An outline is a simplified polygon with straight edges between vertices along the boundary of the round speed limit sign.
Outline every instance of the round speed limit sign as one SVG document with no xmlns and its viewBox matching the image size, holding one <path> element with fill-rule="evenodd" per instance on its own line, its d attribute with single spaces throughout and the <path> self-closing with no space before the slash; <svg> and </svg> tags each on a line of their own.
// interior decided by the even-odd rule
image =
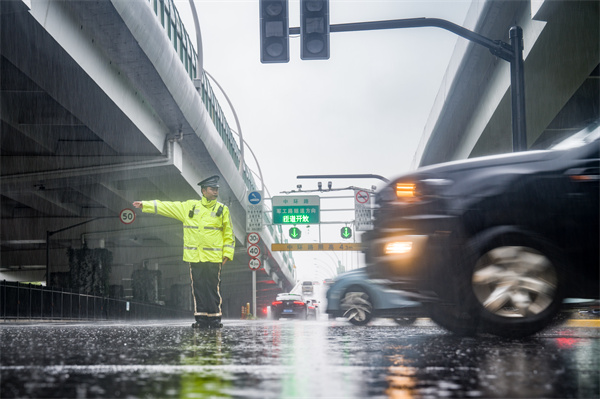
<svg viewBox="0 0 600 399">
<path fill-rule="evenodd" d="M 120 213 L 120 221 L 125 224 L 129 224 L 133 223 L 136 217 L 136 215 L 134 211 L 130 209 L 123 209 Z"/>
<path fill-rule="evenodd" d="M 251 258 L 249 261 L 249 268 L 254 271 L 259 269 L 261 265 L 261 263 L 260 259 L 255 258 Z"/>
<path fill-rule="evenodd" d="M 253 232 L 247 234 L 247 242 L 251 245 L 257 244 L 260 240 L 260 236 L 259 233 Z"/>
<path fill-rule="evenodd" d="M 248 255 L 252 258 L 257 258 L 260 254 L 260 247 L 257 245 L 250 245 L 247 250 Z"/>
</svg>

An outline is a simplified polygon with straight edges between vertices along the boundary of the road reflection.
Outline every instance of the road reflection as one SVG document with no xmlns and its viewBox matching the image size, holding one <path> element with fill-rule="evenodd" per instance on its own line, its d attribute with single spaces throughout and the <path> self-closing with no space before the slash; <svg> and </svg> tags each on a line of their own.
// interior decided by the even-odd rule
<svg viewBox="0 0 600 399">
<path fill-rule="evenodd" d="M 408 327 L 399 327 L 385 320 L 366 327 L 357 327 L 343 321 L 226 321 L 224 330 L 193 330 L 189 326 L 164 324 L 52 326 L 1 326 L 0 361 L 0 390 L 3 398 L 66 398 L 83 397 L 126 398 L 145 397 L 168 398 L 391 398 L 395 399 L 447 397 L 500 398 L 513 397 L 543 398 L 558 397 L 596 397 L 600 391 L 600 333 L 597 329 L 553 330 L 532 338 L 512 341 L 495 337 L 459 338 L 449 334 L 432 324 L 423 323 Z"/>
<path fill-rule="evenodd" d="M 221 366 L 229 363 L 228 351 L 223 347 L 221 330 L 207 330 L 194 333 L 189 344 L 184 344 L 184 349 L 181 355 L 181 364 L 187 366 Z M 228 398 L 232 396 L 225 394 L 232 385 L 232 374 L 227 370 L 220 370 L 217 373 L 209 367 L 207 371 L 202 371 L 195 367 L 193 372 L 182 372 L 180 380 L 180 384 L 179 397 L 183 398 L 198 397 L 211 397 Z"/>
</svg>

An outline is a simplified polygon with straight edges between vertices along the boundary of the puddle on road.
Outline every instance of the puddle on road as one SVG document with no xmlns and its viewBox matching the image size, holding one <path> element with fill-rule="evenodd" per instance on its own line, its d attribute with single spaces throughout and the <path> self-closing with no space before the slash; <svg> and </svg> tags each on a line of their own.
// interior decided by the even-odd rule
<svg viewBox="0 0 600 399">
<path fill-rule="evenodd" d="M 210 331 L 193 330 L 186 325 L 141 324 L 133 325 L 26 326 L 2 328 L 1 377 L 1 397 L 62 398 L 203 398 L 355 398 L 378 397 L 404 398 L 447 397 L 529 397 L 594 396 L 600 389 L 598 373 L 600 353 L 597 336 L 566 341 L 563 337 L 547 337 L 516 341 L 487 338 L 470 339 L 454 337 L 431 325 L 402 328 L 384 322 L 368 327 L 356 327 L 340 321 L 262 321 L 250 322 L 226 321 L 224 330 Z"/>
</svg>

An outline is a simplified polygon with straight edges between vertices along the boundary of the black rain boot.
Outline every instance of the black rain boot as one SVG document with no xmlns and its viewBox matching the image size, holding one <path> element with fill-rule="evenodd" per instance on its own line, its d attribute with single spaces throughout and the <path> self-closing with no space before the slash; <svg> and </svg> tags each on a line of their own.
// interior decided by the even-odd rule
<svg viewBox="0 0 600 399">
<path fill-rule="evenodd" d="M 210 317 L 208 323 L 208 328 L 213 329 L 219 329 L 223 327 L 222 323 L 221 322 L 221 318 L 219 317 Z"/>
<path fill-rule="evenodd" d="M 192 328 L 208 328 L 209 326 L 209 322 L 207 317 L 205 316 L 195 316 L 196 322 L 192 324 Z"/>
</svg>

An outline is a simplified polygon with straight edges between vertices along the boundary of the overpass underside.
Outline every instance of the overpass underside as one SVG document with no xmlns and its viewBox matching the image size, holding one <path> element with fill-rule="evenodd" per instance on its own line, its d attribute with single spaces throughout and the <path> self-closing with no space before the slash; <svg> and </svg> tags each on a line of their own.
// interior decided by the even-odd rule
<svg viewBox="0 0 600 399">
<path fill-rule="evenodd" d="M 493 40 L 511 41 L 508 36 L 511 26 L 517 25 L 523 28 L 527 149 L 543 149 L 600 118 L 600 14 L 598 1 L 526 0 L 511 1 L 487 0 L 473 0 L 463 26 Z M 496 57 L 483 47 L 459 38 L 423 134 L 419 150 L 415 157 L 415 165 L 424 166 L 442 162 L 509 152 L 512 148 L 510 67 L 508 63 Z"/>
<path fill-rule="evenodd" d="M 68 250 L 85 248 L 111 251 L 112 263 L 109 284 L 112 295 L 133 297 L 137 278 L 146 276 L 150 301 L 190 307 L 189 268 L 182 260 L 183 229 L 179 221 L 138 213 L 133 223 L 127 224 L 120 219 L 121 210 L 132 208 L 132 201 L 155 199 L 174 201 L 200 198 L 199 181 L 215 173 L 223 177 L 219 199 L 230 207 L 236 239 L 235 259 L 223 269 L 222 284 L 225 317 L 239 317 L 242 306 L 251 301 L 251 273 L 245 248 L 246 224 L 246 194 L 255 187 L 250 171 L 244 165 L 238 145 L 234 140 L 206 79 L 193 81 L 195 62 L 187 34 L 181 32 L 178 41 L 154 10 L 154 0 L 51 1 L 2 0 L 0 4 L 0 51 L 1 157 L 0 204 L 1 208 L 0 279 L 67 285 L 70 267 Z M 290 264 L 278 255 L 271 255 L 262 262 L 268 266 L 258 271 L 258 306 L 269 303 L 276 293 L 290 289 L 294 282 Z M 264 246 L 276 239 L 268 230 L 263 234 Z"/>
</svg>

